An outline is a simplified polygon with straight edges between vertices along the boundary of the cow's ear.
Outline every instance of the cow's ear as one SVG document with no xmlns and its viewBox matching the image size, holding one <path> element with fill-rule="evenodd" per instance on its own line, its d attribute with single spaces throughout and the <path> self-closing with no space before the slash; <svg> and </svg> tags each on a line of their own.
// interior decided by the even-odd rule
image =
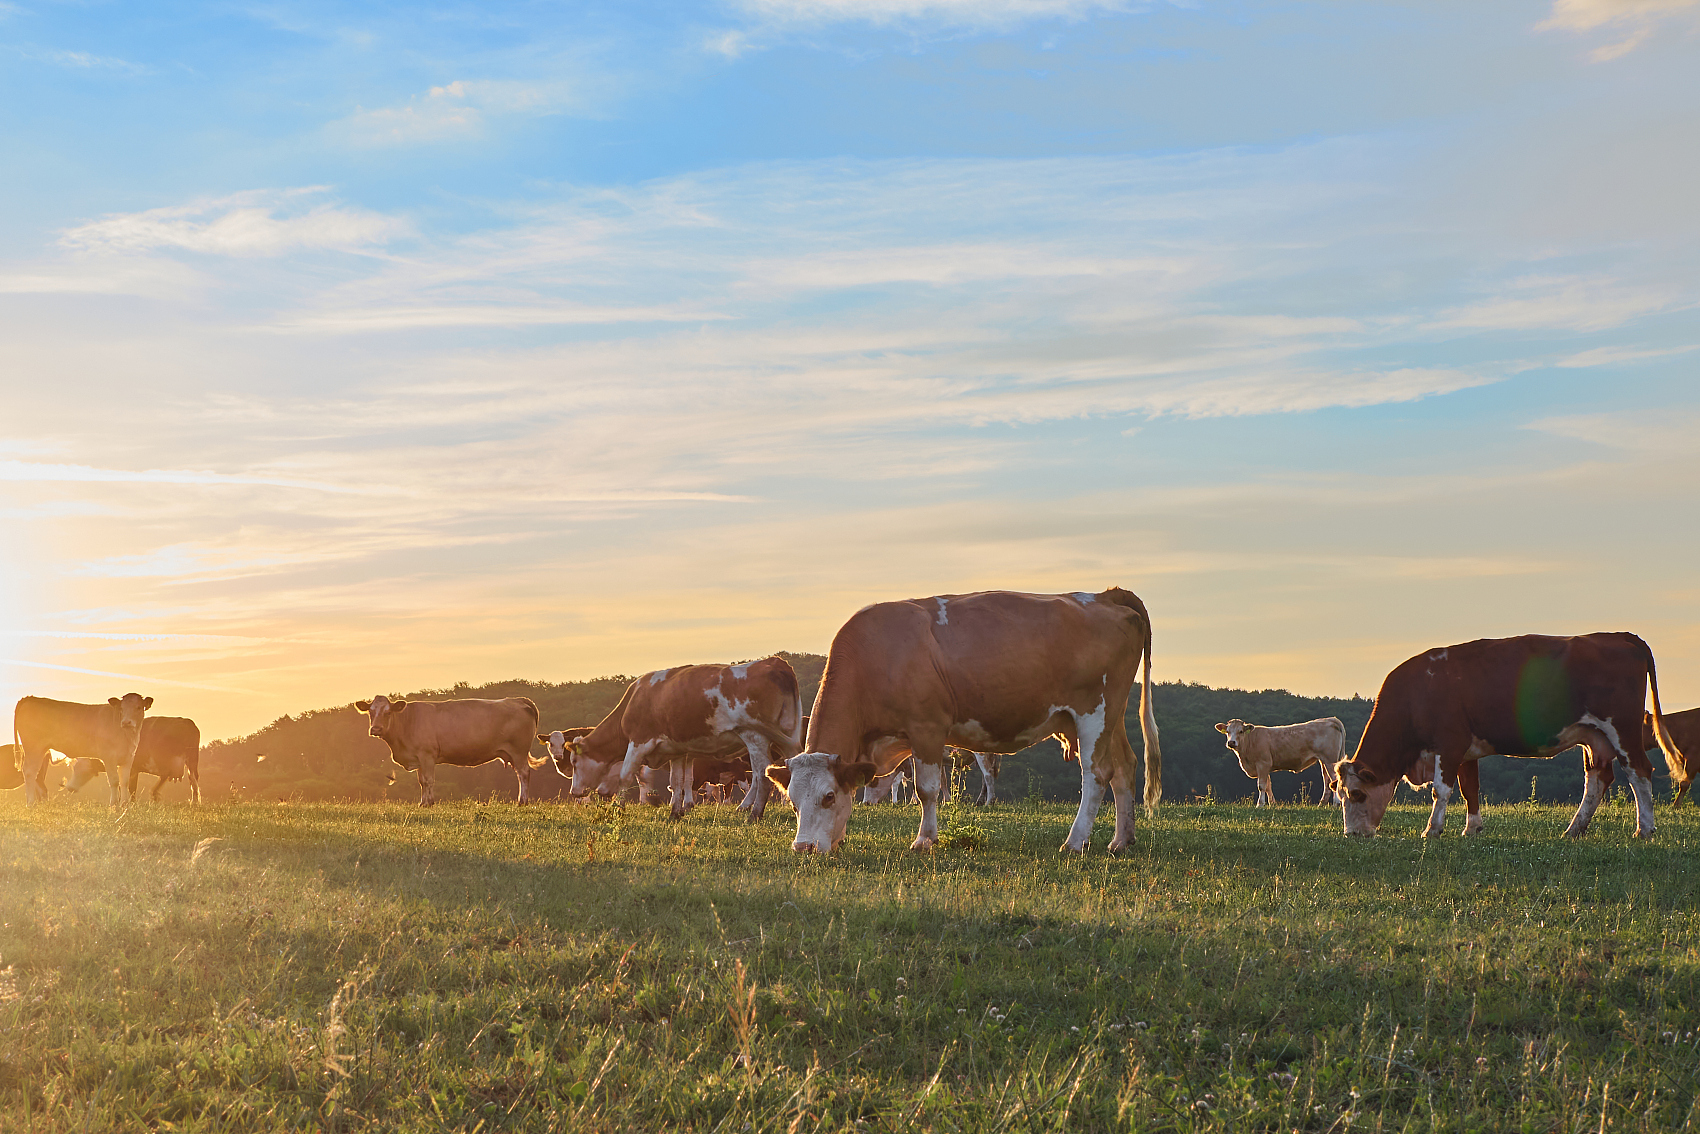
<svg viewBox="0 0 1700 1134">
<path fill-rule="evenodd" d="M 143 710 L 145 711 L 151 708 L 154 702 L 153 697 L 147 697 L 143 699 L 142 706 Z"/>
<path fill-rule="evenodd" d="M 1254 731 L 1259 727 L 1254 724 L 1247 723 L 1243 723 L 1241 729 L 1242 735 Z"/>
<path fill-rule="evenodd" d="M 584 754 L 586 746 L 583 737 L 573 737 L 566 741 L 566 749 L 574 756 L 580 756 Z"/>
<path fill-rule="evenodd" d="M 398 698 L 390 701 L 390 707 L 392 711 L 399 712 L 403 711 L 408 706 L 408 702 L 404 699 Z"/>
<path fill-rule="evenodd" d="M 369 711 L 371 707 L 371 703 L 364 700 L 357 700 L 354 704 L 357 711 L 364 713 Z"/>
<path fill-rule="evenodd" d="M 876 766 L 871 762 L 864 761 L 848 764 L 840 764 L 834 768 L 835 779 L 843 790 L 852 790 L 873 782 L 876 777 Z"/>
<path fill-rule="evenodd" d="M 1227 730 L 1227 725 L 1224 723 L 1218 723 L 1214 726 L 1216 731 L 1226 734 Z"/>
<path fill-rule="evenodd" d="M 783 792 L 788 793 L 792 772 L 788 765 L 782 764 L 770 764 L 766 770 L 766 777 Z"/>
<path fill-rule="evenodd" d="M 536 740 L 547 745 L 549 741 L 549 735 L 547 734 L 538 733 L 536 736 Z"/>
<path fill-rule="evenodd" d="M 109 704 L 113 706 L 118 706 L 120 703 L 119 698 L 115 697 L 109 697 Z"/>
</svg>

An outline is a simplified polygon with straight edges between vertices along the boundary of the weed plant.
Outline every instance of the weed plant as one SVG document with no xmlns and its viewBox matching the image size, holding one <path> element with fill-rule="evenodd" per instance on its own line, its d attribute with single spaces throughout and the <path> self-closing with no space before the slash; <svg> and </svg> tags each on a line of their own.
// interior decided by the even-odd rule
<svg viewBox="0 0 1700 1134">
<path fill-rule="evenodd" d="M 25 809 L 0 801 L 0 1130 L 653 1131 L 1671 1131 L 1695 1128 L 1700 957 L 1696 810 L 1660 808 L 1655 841 L 1633 842 L 1631 808 L 1608 803 L 1583 841 L 1563 841 L 1564 810 L 1529 803 L 1491 808 L 1482 837 L 1418 838 L 1426 808 L 1396 804 L 1379 840 L 1347 841 L 1329 809 L 1165 805 L 1120 858 L 1106 854 L 1107 815 L 1086 858 L 1058 856 L 1074 806 L 1042 803 L 977 812 L 978 844 L 913 855 L 913 808 L 859 807 L 839 855 L 795 856 L 785 808 L 752 827 L 732 807 L 704 806 L 675 824 L 662 811 L 574 805 L 237 804 Z"/>
</svg>

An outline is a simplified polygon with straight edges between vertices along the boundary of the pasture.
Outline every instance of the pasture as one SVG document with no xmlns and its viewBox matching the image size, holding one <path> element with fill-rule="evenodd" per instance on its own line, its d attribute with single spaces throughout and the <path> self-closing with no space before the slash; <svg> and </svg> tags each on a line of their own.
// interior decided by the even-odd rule
<svg viewBox="0 0 1700 1134">
<path fill-rule="evenodd" d="M 678 824 L 650 809 L 454 801 L 427 812 L 405 804 L 136 805 L 126 812 L 57 803 L 26 812 L 15 797 L 0 802 L 0 1128 L 10 1131 L 267 1130 L 1133 1131 L 1684 1130 L 1697 1126 L 1700 936 L 1697 811 L 1659 809 L 1656 842 L 1632 843 L 1632 808 L 1608 802 L 1581 843 L 1559 838 L 1570 809 L 1532 804 L 1490 807 L 1484 836 L 1419 839 L 1426 805 L 1397 803 L 1379 840 L 1347 841 L 1332 810 L 1166 804 L 1121 858 L 1106 855 L 1107 813 L 1085 859 L 1056 855 L 1074 810 L 1063 803 L 944 813 L 948 848 L 910 855 L 914 807 L 858 808 L 842 852 L 829 859 L 793 855 L 787 808 L 752 829 L 729 807 L 703 807 Z"/>
</svg>

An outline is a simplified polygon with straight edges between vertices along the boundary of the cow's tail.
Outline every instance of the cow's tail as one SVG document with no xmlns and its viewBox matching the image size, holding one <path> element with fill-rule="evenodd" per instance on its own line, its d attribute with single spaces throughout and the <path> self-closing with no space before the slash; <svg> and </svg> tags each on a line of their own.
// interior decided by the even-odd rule
<svg viewBox="0 0 1700 1134">
<path fill-rule="evenodd" d="M 1100 600 L 1125 607 L 1136 613 L 1141 621 L 1143 633 L 1142 661 L 1143 669 L 1140 712 L 1141 729 L 1145 753 L 1145 804 L 1148 810 L 1156 808 L 1162 797 L 1162 760 L 1159 739 L 1152 698 L 1151 667 L 1152 643 L 1151 620 L 1143 601 L 1131 592 L 1118 587 L 1111 587 L 1097 596 Z"/>
<path fill-rule="evenodd" d="M 800 687 L 793 667 L 782 658 L 775 658 L 780 664 L 775 673 L 775 680 L 788 699 L 780 714 L 779 727 L 789 734 L 785 743 L 787 751 L 785 759 L 795 755 L 802 750 L 804 738 L 802 731 L 803 714 L 801 710 Z"/>
<path fill-rule="evenodd" d="M 1652 719 L 1655 738 L 1661 751 L 1665 756 L 1670 774 L 1677 785 L 1677 791 L 1673 802 L 1679 804 L 1686 794 L 1694 777 L 1685 755 L 1677 746 L 1664 721 L 1658 690 L 1654 657 L 1646 643 L 1641 641 L 1646 663 L 1652 702 Z"/>
<path fill-rule="evenodd" d="M 552 765 L 552 761 L 547 753 L 541 757 L 531 757 L 530 750 L 540 727 L 540 710 L 530 698 L 518 697 L 512 699 L 520 702 L 531 718 L 532 723 L 528 730 L 527 746 L 523 755 L 532 770 Z"/>
</svg>

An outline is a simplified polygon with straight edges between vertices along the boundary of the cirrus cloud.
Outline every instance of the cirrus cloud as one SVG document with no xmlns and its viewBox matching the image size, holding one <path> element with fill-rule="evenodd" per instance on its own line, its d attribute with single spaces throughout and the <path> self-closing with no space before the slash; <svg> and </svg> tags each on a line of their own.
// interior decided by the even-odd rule
<svg viewBox="0 0 1700 1134">
<path fill-rule="evenodd" d="M 327 191 L 322 186 L 282 191 L 255 191 L 183 205 L 112 215 L 65 231 L 60 242 L 79 250 L 113 252 L 142 252 L 170 249 L 225 256 L 272 256 L 307 250 L 368 251 L 408 234 L 411 227 L 402 219 L 364 209 L 324 203 L 299 211 L 290 207 Z"/>
</svg>

